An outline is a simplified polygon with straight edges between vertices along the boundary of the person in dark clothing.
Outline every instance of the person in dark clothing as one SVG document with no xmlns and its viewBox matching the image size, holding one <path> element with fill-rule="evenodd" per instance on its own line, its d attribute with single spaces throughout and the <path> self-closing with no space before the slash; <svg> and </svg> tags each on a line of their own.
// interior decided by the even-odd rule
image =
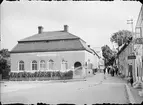
<svg viewBox="0 0 143 105">
<path fill-rule="evenodd" d="M 115 74 L 118 75 L 118 69 L 116 65 L 115 68 Z"/>
<path fill-rule="evenodd" d="M 113 77 L 115 72 L 114 68 L 113 67 L 112 70 L 113 75 L 112 73 Z"/>
<path fill-rule="evenodd" d="M 110 68 L 108 66 L 107 71 L 109 75 L 109 72 Z"/>
<path fill-rule="evenodd" d="M 112 77 L 113 75 L 113 68 L 110 68 L 110 71 Z"/>
<path fill-rule="evenodd" d="M 133 77 L 131 75 L 130 79 L 130 83 L 132 87 L 133 85 Z"/>
<path fill-rule="evenodd" d="M 106 68 L 104 68 L 103 72 L 104 70 L 104 75 L 106 71 Z"/>
</svg>

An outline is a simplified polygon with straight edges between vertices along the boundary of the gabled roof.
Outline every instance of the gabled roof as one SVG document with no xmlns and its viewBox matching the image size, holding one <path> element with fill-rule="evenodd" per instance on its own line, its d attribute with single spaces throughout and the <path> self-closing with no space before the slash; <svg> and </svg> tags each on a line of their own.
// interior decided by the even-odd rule
<svg viewBox="0 0 143 105">
<path fill-rule="evenodd" d="M 68 32 L 64 31 L 52 31 L 50 32 L 43 32 L 40 34 L 36 34 L 29 37 L 23 39 L 17 42 L 22 42 L 37 41 L 43 41 L 48 40 L 46 41 L 53 40 L 60 40 L 64 39 L 62 40 L 67 39 L 76 39 L 80 38 Z"/>
</svg>

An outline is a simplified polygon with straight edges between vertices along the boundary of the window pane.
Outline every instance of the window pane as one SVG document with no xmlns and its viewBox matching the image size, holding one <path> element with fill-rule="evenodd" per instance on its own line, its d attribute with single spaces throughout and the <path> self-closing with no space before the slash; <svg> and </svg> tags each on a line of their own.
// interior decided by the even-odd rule
<svg viewBox="0 0 143 105">
<path fill-rule="evenodd" d="M 24 70 L 24 61 L 20 61 L 19 64 L 19 70 Z"/>
<path fill-rule="evenodd" d="M 42 60 L 40 62 L 40 69 L 45 69 L 45 62 L 46 61 Z"/>
<path fill-rule="evenodd" d="M 35 70 L 37 70 L 37 64 L 35 64 Z"/>
<path fill-rule="evenodd" d="M 22 64 L 22 70 L 24 70 L 24 64 Z"/>
<path fill-rule="evenodd" d="M 49 62 L 49 69 L 52 70 L 54 69 L 54 61 L 50 59 Z"/>
<path fill-rule="evenodd" d="M 37 61 L 33 60 L 32 63 L 32 70 L 37 70 Z"/>
<path fill-rule="evenodd" d="M 32 70 L 34 70 L 34 64 L 32 64 Z"/>
</svg>

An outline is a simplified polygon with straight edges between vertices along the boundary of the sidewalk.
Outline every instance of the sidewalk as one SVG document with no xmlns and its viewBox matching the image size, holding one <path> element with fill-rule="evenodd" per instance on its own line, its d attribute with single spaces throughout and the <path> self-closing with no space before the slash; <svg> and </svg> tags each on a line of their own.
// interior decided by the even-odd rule
<svg viewBox="0 0 143 105">
<path fill-rule="evenodd" d="M 141 104 L 143 101 L 143 95 L 142 97 L 140 96 L 139 95 L 139 91 L 141 91 L 141 89 L 137 89 L 133 88 L 130 84 L 127 84 L 130 89 L 131 92 L 135 101 L 137 104 Z"/>
<path fill-rule="evenodd" d="M 128 84 L 126 80 L 121 78 L 122 77 L 116 76 L 116 75 L 112 77 L 110 74 L 106 74 L 106 81 L 105 79 L 104 83 L 112 82 L 121 83 L 125 83 L 128 95 L 129 100 L 133 102 L 130 103 L 135 102 L 137 104 L 141 104 L 142 100 L 143 102 L 143 97 L 139 96 L 138 92 L 142 89 L 135 89 L 132 87 L 131 86 L 129 83 Z"/>
</svg>

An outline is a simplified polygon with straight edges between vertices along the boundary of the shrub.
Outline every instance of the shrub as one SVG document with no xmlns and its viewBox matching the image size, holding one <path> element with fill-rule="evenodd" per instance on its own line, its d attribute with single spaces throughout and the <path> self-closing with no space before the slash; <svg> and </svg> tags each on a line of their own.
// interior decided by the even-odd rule
<svg viewBox="0 0 143 105">
<path fill-rule="evenodd" d="M 13 73 L 15 72 L 10 72 L 10 79 L 13 80 L 24 80 L 22 79 L 27 80 L 36 80 L 34 79 L 38 78 L 42 79 L 43 77 L 46 78 L 51 78 L 52 75 L 53 78 L 51 79 L 72 79 L 73 75 L 73 71 L 64 72 L 56 71 L 51 71 L 53 72 L 49 71 L 44 71 L 40 72 L 42 71 L 37 71 L 33 73 L 24 71 L 25 72 Z"/>
<path fill-rule="evenodd" d="M 49 77 L 51 77 L 51 73 L 50 72 L 46 72 L 46 76 Z"/>
<path fill-rule="evenodd" d="M 64 72 L 62 73 L 61 71 L 60 75 L 61 79 L 72 79 L 73 75 L 73 71 L 67 71 L 69 72 Z"/>
</svg>

